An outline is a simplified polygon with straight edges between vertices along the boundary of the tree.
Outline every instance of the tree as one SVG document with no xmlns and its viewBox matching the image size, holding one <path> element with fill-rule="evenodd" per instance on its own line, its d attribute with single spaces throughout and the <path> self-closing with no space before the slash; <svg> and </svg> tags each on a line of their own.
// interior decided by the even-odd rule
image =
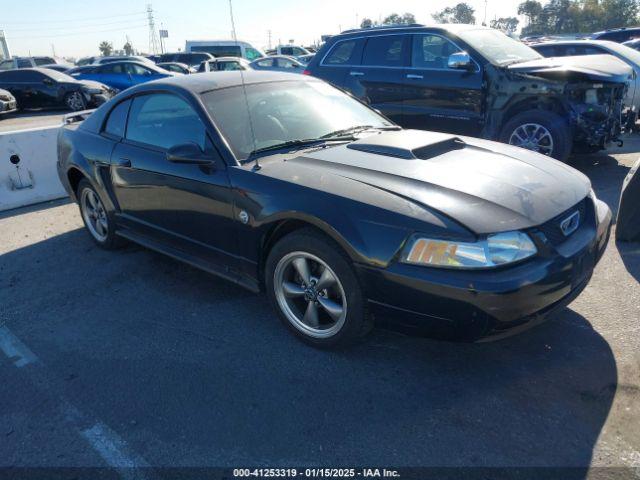
<svg viewBox="0 0 640 480">
<path fill-rule="evenodd" d="M 130 42 L 126 42 L 123 47 L 123 49 L 125 53 L 125 55 L 130 56 L 134 54 L 134 50 Z"/>
<path fill-rule="evenodd" d="M 519 21 L 516 17 L 502 17 L 495 20 L 490 21 L 490 27 L 501 30 L 507 33 L 513 33 L 517 28 Z"/>
<path fill-rule="evenodd" d="M 432 15 L 435 22 L 440 23 L 474 24 L 476 23 L 475 13 L 475 9 L 467 3 L 459 3 L 453 7 L 448 7 Z"/>
<path fill-rule="evenodd" d="M 102 41 L 99 45 L 99 49 L 101 53 L 102 56 L 109 56 L 112 54 L 113 50 L 113 46 L 110 42 L 106 41 Z"/>
<path fill-rule="evenodd" d="M 367 18 L 363 18 L 363 19 L 360 26 L 362 28 L 370 28 L 374 26 L 374 22 L 371 19 Z"/>
<path fill-rule="evenodd" d="M 415 16 L 410 13 L 406 13 L 403 15 L 399 15 L 396 13 L 392 13 L 385 18 L 382 22 L 383 25 L 392 25 L 409 24 L 416 23 Z"/>
</svg>

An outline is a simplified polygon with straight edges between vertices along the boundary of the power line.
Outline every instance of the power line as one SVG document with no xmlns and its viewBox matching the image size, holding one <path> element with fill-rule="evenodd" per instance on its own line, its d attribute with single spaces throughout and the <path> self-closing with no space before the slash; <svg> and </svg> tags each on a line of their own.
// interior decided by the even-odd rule
<svg viewBox="0 0 640 480">
<path fill-rule="evenodd" d="M 90 32 L 77 32 L 71 33 L 55 34 L 36 36 L 11 37 L 12 40 L 19 40 L 42 38 L 58 37 L 67 36 L 77 36 L 86 35 L 90 33 L 101 33 L 121 31 L 127 31 L 136 29 L 147 28 L 148 26 L 146 23 L 141 25 L 133 26 L 124 28 L 120 28 L 103 30 L 97 30 Z"/>
<path fill-rule="evenodd" d="M 8 31 L 13 32 L 22 32 L 39 31 L 55 29 L 63 29 L 66 31 L 71 30 L 91 28 L 106 26 L 111 25 L 119 25 L 124 27 L 130 24 L 134 23 L 138 24 L 142 19 L 133 19 L 129 20 L 121 20 L 113 22 L 100 23 L 96 24 L 84 24 L 76 26 L 60 26 L 44 27 L 22 28 L 16 29 L 12 28 L 6 30 Z"/>
<path fill-rule="evenodd" d="M 95 17 L 90 17 L 69 19 L 51 20 L 41 21 L 19 22 L 10 22 L 2 21 L 2 25 L 10 25 L 14 24 L 19 25 L 41 24 L 60 23 L 64 23 L 93 20 L 102 20 L 112 18 L 116 18 L 130 16 L 135 16 L 146 15 L 147 12 L 137 12 L 131 13 L 114 15 L 110 15 Z"/>
</svg>

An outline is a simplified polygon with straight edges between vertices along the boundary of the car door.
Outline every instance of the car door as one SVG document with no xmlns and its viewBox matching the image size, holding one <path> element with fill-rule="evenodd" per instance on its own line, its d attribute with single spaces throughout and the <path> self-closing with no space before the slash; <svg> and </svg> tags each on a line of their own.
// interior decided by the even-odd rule
<svg viewBox="0 0 640 480">
<path fill-rule="evenodd" d="M 232 263 L 227 253 L 231 251 L 235 240 L 230 190 L 226 167 L 213 144 L 199 115 L 186 100 L 172 93 L 153 93 L 134 96 L 129 111 L 126 132 L 121 142 L 116 145 L 112 154 L 111 165 L 113 188 L 121 213 L 122 220 L 130 229 L 158 240 L 171 247 L 188 252 L 196 252 L 211 263 L 226 265 Z M 177 163 L 168 160 L 168 149 L 188 143 L 197 144 L 207 157 L 216 160 L 213 166 Z"/>
<path fill-rule="evenodd" d="M 130 86 L 131 84 L 129 77 L 124 68 L 123 63 L 106 63 L 91 70 L 85 73 L 81 73 L 77 78 L 82 79 L 98 81 L 118 90 L 124 90 Z"/>
<path fill-rule="evenodd" d="M 143 66 L 139 64 L 135 63 L 126 63 L 125 66 L 126 71 L 130 77 L 131 84 L 136 85 L 160 78 L 164 78 L 166 75 L 161 74 Z"/>
<path fill-rule="evenodd" d="M 403 106 L 405 95 L 406 71 L 410 36 L 406 34 L 386 34 L 367 38 L 363 50 L 360 65 L 349 68 L 346 73 L 345 82 L 347 89 L 357 97 L 381 112 L 392 120 L 403 125 Z"/>
<path fill-rule="evenodd" d="M 347 39 L 336 42 L 323 57 L 318 59 L 318 64 L 310 65 L 309 70 L 312 75 L 333 84 L 338 87 L 354 93 L 350 89 L 351 85 L 347 80 L 351 78 L 347 74 L 350 70 L 360 66 L 362 54 L 362 48 L 364 44 L 364 39 Z"/>
<path fill-rule="evenodd" d="M 36 71 L 28 69 L 22 69 L 20 70 L 16 70 L 12 79 L 12 84 L 15 91 L 14 95 L 18 101 L 18 105 L 22 108 L 37 108 L 42 107 L 43 99 L 41 93 L 42 81 L 44 76 Z"/>
<path fill-rule="evenodd" d="M 412 34 L 411 43 L 411 59 L 409 68 L 405 72 L 405 85 L 406 97 L 404 101 L 404 118 L 403 127 L 432 130 L 471 135 L 478 135 L 482 126 L 482 89 L 483 81 L 481 68 L 478 63 L 472 60 L 470 68 L 449 68 L 448 63 L 450 55 L 463 51 L 449 39 L 437 34 L 428 33 Z"/>
</svg>

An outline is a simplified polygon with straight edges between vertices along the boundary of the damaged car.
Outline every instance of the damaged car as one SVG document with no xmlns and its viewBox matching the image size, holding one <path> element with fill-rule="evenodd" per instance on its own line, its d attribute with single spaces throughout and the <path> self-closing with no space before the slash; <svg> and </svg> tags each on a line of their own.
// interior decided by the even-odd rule
<svg viewBox="0 0 640 480">
<path fill-rule="evenodd" d="M 632 71 L 626 64 L 611 56 L 546 59 L 531 48 L 497 30 L 473 25 L 448 25 L 433 26 L 389 26 L 347 31 L 330 39 L 309 64 L 305 73 L 324 79 L 352 94 L 404 127 L 440 131 L 501 141 L 563 160 L 574 150 L 595 151 L 619 140 L 623 102 Z"/>
</svg>

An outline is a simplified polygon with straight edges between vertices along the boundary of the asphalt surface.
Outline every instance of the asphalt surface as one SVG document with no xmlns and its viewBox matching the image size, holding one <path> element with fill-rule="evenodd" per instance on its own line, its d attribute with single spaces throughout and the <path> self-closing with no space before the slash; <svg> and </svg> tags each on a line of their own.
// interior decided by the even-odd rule
<svg viewBox="0 0 640 480">
<path fill-rule="evenodd" d="M 57 202 L 0 213 L 0 466 L 71 467 L 153 467 L 146 475 L 168 466 L 530 466 L 585 467 L 578 477 L 594 476 L 599 467 L 640 467 L 640 244 L 610 244 L 587 289 L 578 299 L 543 325 L 515 337 L 488 344 L 454 344 L 404 336 L 377 329 L 363 343 L 344 351 L 318 351 L 299 342 L 280 324 L 265 298 L 133 244 L 115 252 L 102 251 L 91 242 L 74 204 Z M 624 148 L 571 160 L 591 178 L 599 196 L 616 211 L 622 180 L 640 153 L 640 139 L 632 138 Z M 132 471 L 115 468 L 125 478 Z"/>
</svg>

